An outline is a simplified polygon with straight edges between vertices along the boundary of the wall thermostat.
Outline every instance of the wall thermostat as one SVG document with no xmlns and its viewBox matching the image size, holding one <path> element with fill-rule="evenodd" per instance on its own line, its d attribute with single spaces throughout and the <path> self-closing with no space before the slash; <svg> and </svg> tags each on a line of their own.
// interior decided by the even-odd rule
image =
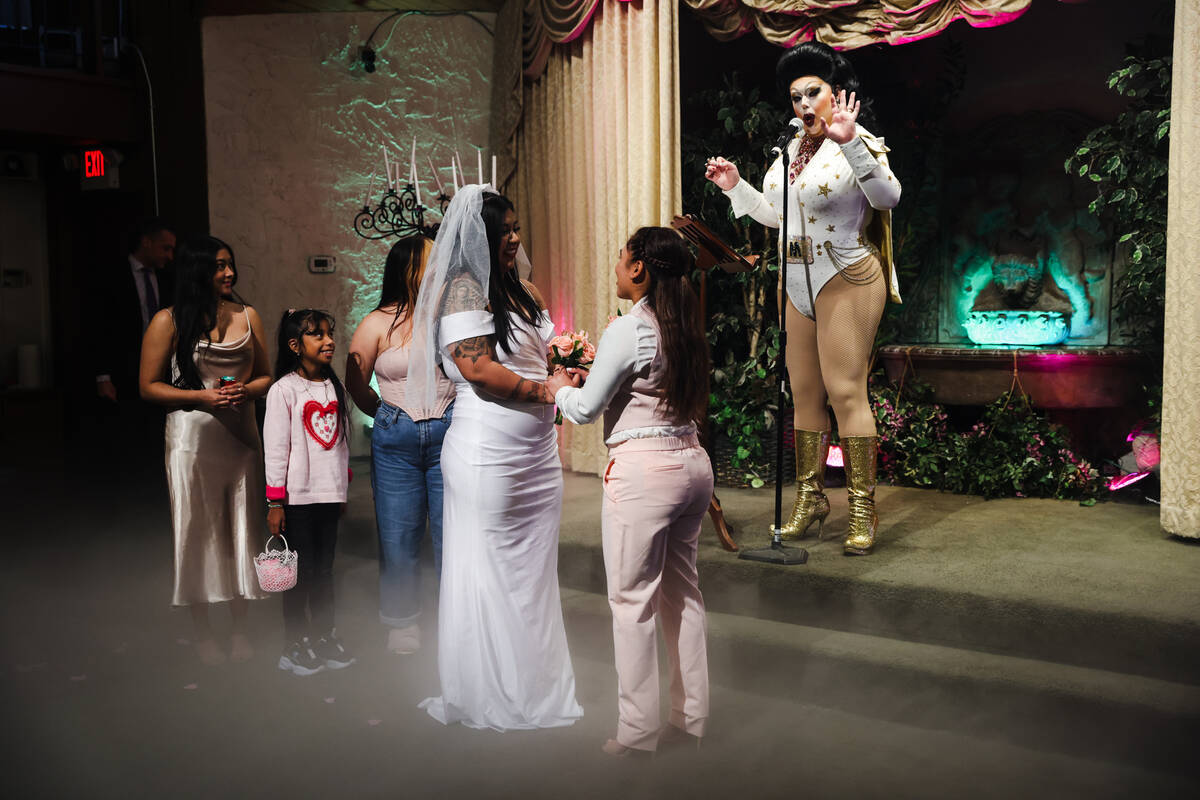
<svg viewBox="0 0 1200 800">
<path fill-rule="evenodd" d="M 308 268 L 311 273 L 319 274 L 335 272 L 336 266 L 336 257 L 328 255 L 315 255 L 308 258 Z"/>
</svg>

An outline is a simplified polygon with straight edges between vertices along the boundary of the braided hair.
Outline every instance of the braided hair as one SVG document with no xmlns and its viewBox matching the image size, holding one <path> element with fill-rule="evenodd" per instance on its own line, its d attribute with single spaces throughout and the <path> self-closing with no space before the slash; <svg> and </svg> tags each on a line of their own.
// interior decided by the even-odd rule
<svg viewBox="0 0 1200 800">
<path fill-rule="evenodd" d="M 681 424 L 702 421 L 707 413 L 710 363 L 700 302 L 689 278 L 696 265 L 691 252 L 680 235 L 669 227 L 641 227 L 631 236 L 625 246 L 630 258 L 646 265 L 651 285 L 645 297 L 658 322 L 660 347 L 664 358 L 663 396 L 661 401 L 668 412 Z"/>
</svg>

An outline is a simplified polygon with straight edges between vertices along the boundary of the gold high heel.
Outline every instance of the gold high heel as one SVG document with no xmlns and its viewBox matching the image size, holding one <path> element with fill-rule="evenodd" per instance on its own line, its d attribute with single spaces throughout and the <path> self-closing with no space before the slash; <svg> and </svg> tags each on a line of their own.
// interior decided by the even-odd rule
<svg viewBox="0 0 1200 800">
<path fill-rule="evenodd" d="M 848 493 L 849 533 L 843 543 L 845 555 L 869 555 L 875 546 L 878 523 L 874 499 L 876 485 L 878 436 L 842 436 L 841 441 L 844 457 L 846 480 Z"/>
<path fill-rule="evenodd" d="M 824 476 L 830 441 L 830 432 L 795 429 L 797 495 L 790 516 L 781 528 L 781 539 L 794 540 L 803 538 L 814 521 L 818 524 L 818 541 L 825 521 L 830 512 L 830 504 L 824 493 Z"/>
</svg>

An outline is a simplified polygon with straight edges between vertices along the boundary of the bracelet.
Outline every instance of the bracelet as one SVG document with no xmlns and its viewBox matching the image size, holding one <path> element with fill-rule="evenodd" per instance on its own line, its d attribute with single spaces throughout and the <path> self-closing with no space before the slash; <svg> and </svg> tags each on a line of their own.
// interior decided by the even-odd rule
<svg viewBox="0 0 1200 800">
<path fill-rule="evenodd" d="M 267 509 L 283 509 L 283 504 L 276 502 L 267 502 Z"/>
</svg>

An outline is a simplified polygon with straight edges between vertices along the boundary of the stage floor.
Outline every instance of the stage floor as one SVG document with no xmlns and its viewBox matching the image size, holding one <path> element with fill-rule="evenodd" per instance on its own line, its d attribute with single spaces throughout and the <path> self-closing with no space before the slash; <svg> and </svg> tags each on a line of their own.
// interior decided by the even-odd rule
<svg viewBox="0 0 1200 800">
<path fill-rule="evenodd" d="M 743 797 L 1192 797 L 1200 787 L 1200 770 L 1193 757 L 1200 717 L 1200 671 L 1195 669 L 1199 548 L 1162 537 L 1154 508 L 1027 501 L 993 501 L 910 490 L 881 489 L 882 541 L 876 556 L 844 559 L 836 539 L 813 545 L 807 566 L 781 568 L 743 562 L 719 549 L 707 522 L 700 557 L 707 604 L 713 703 L 709 734 L 700 753 L 673 752 L 647 763 L 614 761 L 598 751 L 615 726 L 616 685 L 599 547 L 600 480 L 568 474 L 560 560 L 564 613 L 585 717 L 572 729 L 506 734 L 439 726 L 415 706 L 436 689 L 436 642 L 431 621 L 425 649 L 410 657 L 388 656 L 377 616 L 377 565 L 367 465 L 357 462 L 350 507 L 343 521 L 336 567 L 339 631 L 361 660 L 348 670 L 300 680 L 275 669 L 282 636 L 278 600 L 252 604 L 249 630 L 260 652 L 250 663 L 204 669 L 192 654 L 187 611 L 169 608 L 171 540 L 162 476 L 95 471 L 89 475 L 33 475 L 11 468 L 4 473 L 6 558 L 0 562 L 0 601 L 5 605 L 0 693 L 7 714 L 2 752 L 6 790 L 14 796 L 169 794 L 173 796 L 408 797 Z M 769 490 L 721 493 L 739 542 L 764 541 L 773 494 Z M 829 534 L 844 525 L 844 492 L 834 492 Z M 431 620 L 437 605 L 431 564 L 424 585 Z M 227 630 L 227 614 L 217 608 L 216 628 Z"/>
<path fill-rule="evenodd" d="M 710 522 L 706 519 L 699 554 L 702 584 L 710 608 L 734 614 L 1023 654 L 1185 680 L 1200 675 L 1200 650 L 1182 664 L 1149 646 L 1160 641 L 1200 641 L 1200 543 L 1168 537 L 1159 528 L 1157 506 L 1108 502 L 1085 508 L 1074 502 L 1039 499 L 991 499 L 882 485 L 878 490 L 879 544 L 870 557 L 844 557 L 840 544 L 846 529 L 846 489 L 830 489 L 831 510 L 820 544 L 814 534 L 797 543 L 811 553 L 806 565 L 785 567 L 744 561 L 720 548 Z M 568 586 L 603 593 L 603 566 L 599 559 L 599 478 L 569 472 L 566 480 L 560 572 Z M 768 546 L 774 511 L 774 489 L 718 490 L 728 522 L 743 549 Z M 789 509 L 794 486 L 785 486 L 785 513 Z"/>
</svg>

